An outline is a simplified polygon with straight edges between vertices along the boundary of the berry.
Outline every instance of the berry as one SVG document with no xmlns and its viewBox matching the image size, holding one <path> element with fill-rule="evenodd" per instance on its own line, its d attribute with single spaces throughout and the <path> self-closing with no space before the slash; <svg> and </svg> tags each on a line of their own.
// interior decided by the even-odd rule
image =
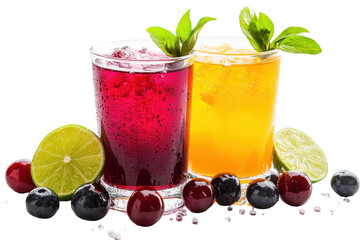
<svg viewBox="0 0 360 240">
<path fill-rule="evenodd" d="M 281 199 L 286 203 L 292 206 L 300 206 L 304 204 L 310 197 L 312 190 L 312 183 L 309 177 L 305 173 L 298 171 L 287 171 L 282 174 L 279 179 L 277 185 Z"/>
<path fill-rule="evenodd" d="M 221 174 L 218 174 L 213 177 L 211 181 L 211 185 L 212 185 L 214 189 L 215 197 L 216 202 L 220 205 L 225 206 L 231 205 L 239 200 L 241 196 L 241 184 L 239 179 L 234 175 L 230 173 L 225 173 Z"/>
<path fill-rule="evenodd" d="M 142 226 L 150 226 L 154 224 L 160 220 L 164 211 L 164 203 L 162 198 L 160 194 L 156 191 L 148 187 L 144 187 L 137 190 L 133 192 L 128 201 L 127 208 L 127 213 L 131 221 L 137 225 Z"/>
<path fill-rule="evenodd" d="M 33 182 L 31 175 L 30 169 L 31 163 L 29 160 L 23 159 L 24 160 L 19 160 L 14 162 L 7 168 L 6 175 L 6 181 L 9 187 L 15 191 L 16 192 L 21 193 L 25 193 L 29 192 L 35 188 L 36 188 L 36 186 Z"/>
<path fill-rule="evenodd" d="M 59 201 L 58 197 L 55 192 L 47 188 L 43 187 L 39 187 L 32 190 L 28 195 L 26 199 L 26 208 L 29 214 L 30 214 L 35 217 L 42 218 L 50 218 L 55 215 L 59 208 Z"/>
<path fill-rule="evenodd" d="M 347 197 L 352 196 L 358 192 L 359 188 L 359 180 L 357 176 L 353 172 L 345 170 L 344 170 L 336 173 L 335 173 L 331 179 L 331 186 L 334 191 L 339 195 L 343 197 Z"/>
<path fill-rule="evenodd" d="M 207 180 L 200 178 L 194 178 L 186 184 L 184 188 L 182 194 L 184 201 L 185 206 L 192 212 L 197 213 L 203 212 L 210 208 L 214 202 L 214 190 L 212 186 Z"/>
<path fill-rule="evenodd" d="M 88 183 L 79 187 L 74 193 L 71 200 L 71 205 L 72 209 L 77 216 L 82 219 L 94 221 L 103 218 L 108 212 L 110 208 L 111 203 L 110 199 L 109 194 L 103 186 L 98 183 Z"/>
<path fill-rule="evenodd" d="M 257 179 L 249 183 L 246 194 L 247 199 L 250 204 L 255 208 L 261 209 L 265 209 L 269 208 L 273 206 L 278 202 L 279 198 L 279 194 L 278 190 L 276 186 L 273 182 L 263 179 Z"/>
<path fill-rule="evenodd" d="M 279 178 L 278 173 L 274 171 L 270 171 L 270 174 L 266 179 L 274 183 L 276 187 Z"/>
</svg>

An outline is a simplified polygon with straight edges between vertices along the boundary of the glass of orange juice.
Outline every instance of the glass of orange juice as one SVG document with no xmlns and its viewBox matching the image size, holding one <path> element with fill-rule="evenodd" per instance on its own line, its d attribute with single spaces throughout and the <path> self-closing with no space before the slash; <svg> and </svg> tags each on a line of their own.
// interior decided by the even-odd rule
<svg viewBox="0 0 360 240">
<path fill-rule="evenodd" d="M 280 63 L 280 56 L 277 50 L 260 53 L 252 50 L 246 39 L 236 38 L 208 38 L 195 50 L 195 56 L 192 103 L 189 152 L 189 167 L 191 172 L 197 176 L 210 177 L 222 172 L 231 172 L 241 179 L 244 184 L 254 178 L 266 175 L 271 167 L 274 130 L 275 105 L 277 92 Z"/>
</svg>

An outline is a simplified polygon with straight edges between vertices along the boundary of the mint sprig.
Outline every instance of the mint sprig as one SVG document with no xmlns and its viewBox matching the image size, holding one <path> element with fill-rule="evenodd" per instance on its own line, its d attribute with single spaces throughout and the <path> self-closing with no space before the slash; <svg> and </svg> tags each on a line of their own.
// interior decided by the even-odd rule
<svg viewBox="0 0 360 240">
<path fill-rule="evenodd" d="M 258 15 L 247 7 L 246 7 L 241 10 L 239 17 L 240 26 L 243 32 L 255 50 L 259 52 L 263 52 L 272 50 L 279 49 L 286 52 L 294 53 L 317 54 L 322 52 L 321 48 L 318 43 L 314 40 L 310 38 L 303 36 L 298 34 L 305 33 L 310 33 L 307 29 L 300 27 L 288 27 L 282 32 L 271 42 L 274 32 L 274 27 L 273 23 L 269 17 L 263 13 L 260 12 Z"/>
<path fill-rule="evenodd" d="M 200 19 L 193 30 L 190 18 L 190 8 L 182 17 L 179 22 L 176 29 L 176 35 L 165 29 L 161 27 L 151 27 L 147 29 L 147 33 L 148 32 L 153 42 L 167 55 L 171 57 L 178 57 L 188 55 L 193 49 L 197 41 L 200 32 L 204 25 L 208 22 L 217 19 L 210 17 L 204 17 Z"/>
</svg>

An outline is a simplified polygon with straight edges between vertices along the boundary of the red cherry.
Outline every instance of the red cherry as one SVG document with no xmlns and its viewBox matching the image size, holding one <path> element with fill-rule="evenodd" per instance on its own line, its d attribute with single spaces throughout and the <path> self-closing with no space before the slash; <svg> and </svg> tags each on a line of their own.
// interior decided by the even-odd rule
<svg viewBox="0 0 360 240">
<path fill-rule="evenodd" d="M 159 221 L 164 211 L 164 203 L 162 198 L 158 192 L 150 188 L 146 187 L 145 188 L 141 188 L 133 192 L 128 201 L 127 208 L 127 213 L 132 222 L 140 226 L 150 226 L 154 224 Z"/>
<path fill-rule="evenodd" d="M 300 171 L 287 171 L 282 174 L 279 178 L 277 185 L 281 199 L 286 203 L 292 206 L 301 206 L 309 199 L 312 192 L 312 183 L 309 177 L 304 173 Z"/>
<path fill-rule="evenodd" d="M 214 202 L 214 198 L 215 198 L 213 186 L 207 180 L 200 178 L 194 178 L 186 184 L 183 190 L 182 194 L 184 201 L 185 206 L 192 212 L 197 213 L 203 212 L 210 208 Z"/>
<path fill-rule="evenodd" d="M 35 188 L 36 188 L 36 186 L 33 182 L 31 175 L 30 169 L 31 163 L 29 160 L 24 159 L 13 162 L 7 169 L 6 174 L 6 181 L 9 187 L 13 189 L 15 191 L 19 193 L 25 193 L 29 192 Z"/>
</svg>

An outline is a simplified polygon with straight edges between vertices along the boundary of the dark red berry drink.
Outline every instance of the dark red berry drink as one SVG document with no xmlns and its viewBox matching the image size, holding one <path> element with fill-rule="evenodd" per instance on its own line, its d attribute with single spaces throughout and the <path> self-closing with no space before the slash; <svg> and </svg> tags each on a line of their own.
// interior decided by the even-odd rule
<svg viewBox="0 0 360 240">
<path fill-rule="evenodd" d="M 191 55 L 179 58 L 170 58 L 163 54 L 155 53 L 145 48 L 137 48 L 123 47 L 101 54 L 96 54 L 96 49 L 93 48 L 93 68 L 98 122 L 100 137 L 104 145 L 106 156 L 106 161 L 102 181 L 108 186 L 116 189 L 135 190 L 145 186 L 149 186 L 157 190 L 164 190 L 177 187 L 186 181 L 189 129 L 189 116 L 193 67 Z"/>
</svg>

